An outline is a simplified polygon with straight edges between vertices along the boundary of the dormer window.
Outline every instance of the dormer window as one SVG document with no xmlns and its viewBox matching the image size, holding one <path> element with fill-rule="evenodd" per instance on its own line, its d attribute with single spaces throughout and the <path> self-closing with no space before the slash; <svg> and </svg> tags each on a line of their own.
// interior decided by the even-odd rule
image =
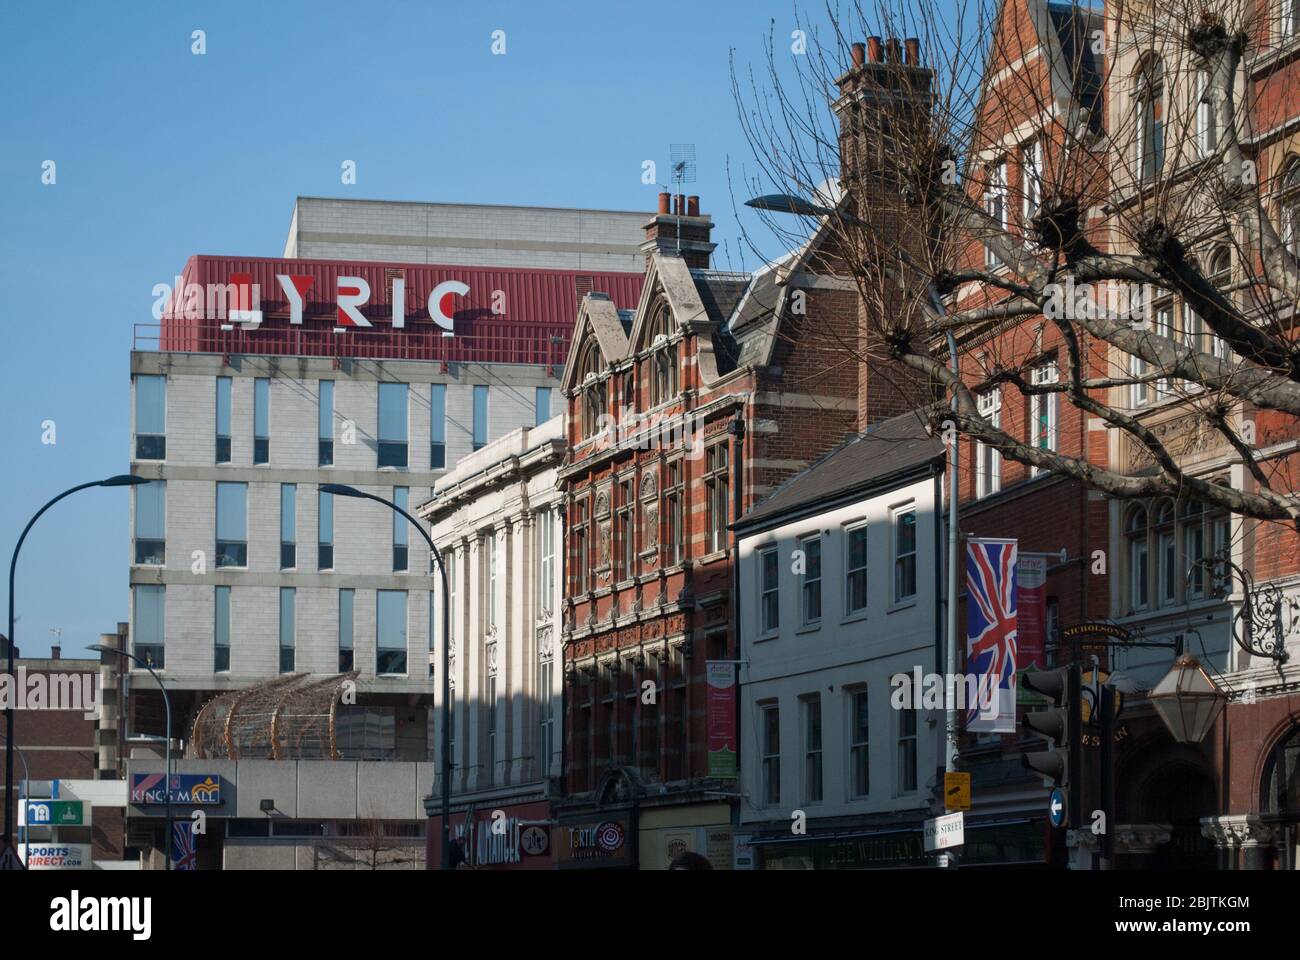
<svg viewBox="0 0 1300 960">
<path fill-rule="evenodd" d="M 593 341 L 585 350 L 578 368 L 581 377 L 580 396 L 580 416 L 581 438 L 586 439 L 598 434 L 602 423 L 602 417 L 605 412 L 604 391 L 604 381 L 599 377 L 604 364 L 598 346 Z"/>
</svg>

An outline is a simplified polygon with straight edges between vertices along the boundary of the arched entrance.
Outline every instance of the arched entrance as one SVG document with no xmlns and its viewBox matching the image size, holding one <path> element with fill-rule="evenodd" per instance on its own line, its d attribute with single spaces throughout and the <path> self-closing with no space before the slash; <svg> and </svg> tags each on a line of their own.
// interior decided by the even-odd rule
<svg viewBox="0 0 1300 960">
<path fill-rule="evenodd" d="M 1165 764 L 1151 774 L 1142 785 L 1138 794 L 1139 820 L 1143 822 L 1161 822 L 1171 824 L 1170 840 L 1156 848 L 1143 865 L 1155 869 L 1215 869 L 1217 864 L 1214 842 L 1202 834 L 1201 819 L 1215 811 L 1216 793 L 1214 780 L 1200 764 L 1179 759 Z"/>
<path fill-rule="evenodd" d="M 1300 869 L 1300 791 L 1300 718 L 1292 718 L 1291 728 L 1281 738 L 1271 752 L 1262 776 L 1260 801 L 1261 819 L 1275 823 L 1277 828 L 1277 869 Z"/>
</svg>

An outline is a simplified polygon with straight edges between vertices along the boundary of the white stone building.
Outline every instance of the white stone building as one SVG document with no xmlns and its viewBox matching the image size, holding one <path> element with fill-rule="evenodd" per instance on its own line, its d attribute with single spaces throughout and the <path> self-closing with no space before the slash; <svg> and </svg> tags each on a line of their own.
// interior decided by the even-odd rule
<svg viewBox="0 0 1300 960">
<path fill-rule="evenodd" d="M 434 498 L 419 508 L 445 561 L 451 585 L 453 729 L 453 789 L 458 810 L 467 806 L 490 810 L 541 800 L 554 793 L 550 780 L 561 776 L 562 734 L 562 679 L 560 670 L 562 514 L 555 474 L 565 455 L 564 417 L 560 415 L 537 427 L 516 430 L 467 457 L 435 483 Z M 441 745 L 441 682 L 435 690 L 437 745 Z M 441 771 L 440 751 L 435 749 L 436 771 Z"/>
<path fill-rule="evenodd" d="M 779 487 L 737 523 L 742 636 L 739 696 L 741 795 L 739 834 L 749 834 L 759 868 L 784 869 L 918 865 L 926 860 L 920 854 L 920 822 L 931 815 L 937 767 L 942 764 L 943 711 L 895 709 L 893 678 L 939 672 L 942 618 L 937 553 L 945 452 L 939 439 L 929 437 L 915 413 L 885 421 L 843 445 Z M 802 812 L 807 833 L 793 833 L 796 811 Z"/>
</svg>

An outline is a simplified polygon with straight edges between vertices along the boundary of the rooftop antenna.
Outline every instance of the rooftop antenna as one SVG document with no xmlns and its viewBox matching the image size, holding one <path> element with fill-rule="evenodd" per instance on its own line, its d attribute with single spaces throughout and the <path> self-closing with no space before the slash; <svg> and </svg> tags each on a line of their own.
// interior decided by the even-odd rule
<svg viewBox="0 0 1300 960">
<path fill-rule="evenodd" d="M 676 188 L 674 196 L 682 195 L 681 186 L 686 183 L 694 183 L 696 179 L 696 155 L 695 144 L 670 144 L 671 179 Z M 681 216 L 686 210 L 681 210 L 678 215 L 676 221 L 676 255 L 681 256 L 680 230 L 681 224 Z"/>
</svg>

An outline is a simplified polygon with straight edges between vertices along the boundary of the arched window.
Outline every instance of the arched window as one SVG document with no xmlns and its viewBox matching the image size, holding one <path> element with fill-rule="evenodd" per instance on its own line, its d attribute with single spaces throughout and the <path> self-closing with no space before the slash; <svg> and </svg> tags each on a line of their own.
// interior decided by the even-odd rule
<svg viewBox="0 0 1300 960">
<path fill-rule="evenodd" d="M 1235 299 L 1230 291 L 1232 283 L 1232 258 L 1230 249 L 1226 246 L 1220 246 L 1211 254 L 1208 281 L 1231 301 Z M 1225 341 L 1216 334 L 1210 333 L 1209 351 L 1216 357 L 1226 360 L 1228 353 Z"/>
<path fill-rule="evenodd" d="M 1286 165 L 1282 179 L 1280 194 L 1281 229 L 1282 239 L 1287 249 L 1293 256 L 1300 255 L 1300 160 L 1292 158 Z"/>
<path fill-rule="evenodd" d="M 1149 603 L 1149 563 L 1147 519 L 1147 512 L 1144 507 L 1138 506 L 1131 509 L 1126 527 L 1126 538 L 1128 543 L 1129 605 L 1131 610 L 1145 610 Z"/>
<path fill-rule="evenodd" d="M 1153 183 L 1161 172 L 1164 149 L 1164 89 L 1162 64 L 1158 55 L 1151 53 L 1143 58 L 1136 77 L 1135 108 L 1136 177 L 1141 184 Z"/>
<path fill-rule="evenodd" d="M 678 392 L 678 342 L 669 342 L 672 332 L 672 317 L 668 306 L 664 305 L 657 310 L 646 339 L 653 352 L 651 358 L 651 382 L 652 388 L 651 405 L 657 406 L 674 398 Z"/>
<path fill-rule="evenodd" d="M 1157 553 L 1157 585 L 1159 606 L 1170 606 L 1176 604 L 1179 594 L 1179 581 L 1180 572 L 1177 562 L 1177 540 L 1175 528 L 1175 508 L 1172 501 L 1164 500 L 1156 505 L 1154 530 Z"/>
<path fill-rule="evenodd" d="M 605 413 L 604 390 L 604 381 L 599 378 L 603 367 L 603 360 L 597 343 L 591 342 L 583 353 L 578 369 L 581 380 L 580 393 L 580 416 L 581 434 L 583 438 L 589 438 L 598 432 L 601 416 Z"/>
<path fill-rule="evenodd" d="M 1262 782 L 1261 812 L 1265 814 L 1295 816 L 1300 813 L 1300 723 L 1293 719 L 1294 726 L 1272 751 Z"/>
</svg>

